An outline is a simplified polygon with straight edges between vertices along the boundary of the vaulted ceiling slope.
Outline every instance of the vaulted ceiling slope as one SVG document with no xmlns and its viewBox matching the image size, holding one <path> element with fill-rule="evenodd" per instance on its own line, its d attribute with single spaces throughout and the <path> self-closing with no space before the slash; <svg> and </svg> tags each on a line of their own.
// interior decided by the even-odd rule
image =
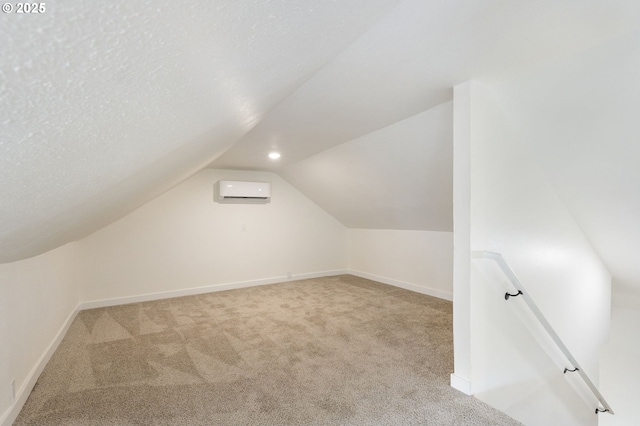
<svg viewBox="0 0 640 426">
<path fill-rule="evenodd" d="M 327 149 L 358 138 L 451 100 L 451 86 L 470 78 L 498 76 L 594 46 L 630 28 L 640 21 L 640 5 L 634 0 L 593 1 L 575 0 L 522 2 L 498 0 L 403 0 L 270 1 L 256 0 L 89 2 L 73 0 L 46 4 L 45 12 L 38 15 L 1 14 L 0 19 L 0 123 L 0 263 L 31 256 L 84 236 L 123 215 L 206 166 L 280 171 Z M 284 156 L 278 165 L 267 163 L 264 156 L 271 147 L 281 150 Z M 300 168 L 293 180 L 311 180 Z M 316 199 L 316 191 L 310 186 L 308 196 Z"/>
<path fill-rule="evenodd" d="M 405 0 L 373 27 L 339 54 L 283 101 L 227 151 L 212 163 L 212 167 L 278 170 L 328 148 L 382 128 L 452 99 L 452 87 L 469 79 L 489 78 L 498 79 L 526 70 L 530 66 L 589 48 L 636 26 L 640 15 L 640 3 L 633 0 L 594 1 L 572 0 L 545 0 L 526 2 L 506 0 L 479 0 L 445 1 Z M 278 163 L 269 162 L 265 153 L 272 149 L 280 150 L 283 156 Z"/>
<path fill-rule="evenodd" d="M 349 228 L 453 231 L 453 105 L 451 100 L 429 110 L 348 142 L 335 146 L 283 169 L 279 173 L 305 194 L 313 194 L 313 200 Z"/>
<path fill-rule="evenodd" d="M 226 0 L 183 2 L 160 0 L 124 2 L 90 2 L 74 0 L 48 3 L 42 14 L 3 13 L 0 17 L 0 121 L 2 125 L 0 140 L 0 263 L 31 256 L 84 236 L 142 204 L 205 166 L 257 122 L 282 99 L 368 29 L 399 1 L 393 0 L 292 1 Z"/>
</svg>

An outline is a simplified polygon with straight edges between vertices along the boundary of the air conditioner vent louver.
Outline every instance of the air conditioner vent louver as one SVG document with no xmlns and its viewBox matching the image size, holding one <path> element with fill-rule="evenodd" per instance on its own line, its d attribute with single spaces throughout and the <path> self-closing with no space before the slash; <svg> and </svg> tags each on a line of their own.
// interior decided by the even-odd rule
<svg viewBox="0 0 640 426">
<path fill-rule="evenodd" d="M 257 200 L 268 201 L 271 196 L 271 184 L 268 182 L 256 182 L 234 181 L 218 181 L 218 192 L 219 200 Z"/>
</svg>

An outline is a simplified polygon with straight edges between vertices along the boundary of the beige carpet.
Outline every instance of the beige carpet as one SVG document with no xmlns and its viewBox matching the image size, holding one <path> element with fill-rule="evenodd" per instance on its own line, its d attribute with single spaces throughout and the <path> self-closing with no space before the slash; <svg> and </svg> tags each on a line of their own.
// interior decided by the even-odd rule
<svg viewBox="0 0 640 426">
<path fill-rule="evenodd" d="M 14 425 L 427 425 L 515 425 L 519 423 L 484 404 L 449 387 L 449 376 L 452 371 L 452 303 L 352 276 L 345 275 L 105 308 L 80 312 L 35 387 Z"/>
</svg>

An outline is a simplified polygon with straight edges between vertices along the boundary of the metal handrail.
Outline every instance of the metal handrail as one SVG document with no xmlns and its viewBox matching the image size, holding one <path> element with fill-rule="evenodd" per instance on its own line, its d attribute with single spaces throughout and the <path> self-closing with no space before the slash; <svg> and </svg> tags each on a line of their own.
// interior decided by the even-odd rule
<svg viewBox="0 0 640 426">
<path fill-rule="evenodd" d="M 505 293 L 505 300 L 511 297 L 522 296 L 524 300 L 530 309 L 558 347 L 573 366 L 573 370 L 565 368 L 564 373 L 569 372 L 577 372 L 593 393 L 605 409 L 596 408 L 594 413 L 607 412 L 613 415 L 614 412 L 594 384 L 579 365 L 577 361 L 546 319 L 515 274 L 511 269 L 500 253 L 485 251 L 471 251 L 472 257 L 489 259 L 495 261 L 500 268 L 507 277 L 519 293 L 513 294 Z"/>
</svg>

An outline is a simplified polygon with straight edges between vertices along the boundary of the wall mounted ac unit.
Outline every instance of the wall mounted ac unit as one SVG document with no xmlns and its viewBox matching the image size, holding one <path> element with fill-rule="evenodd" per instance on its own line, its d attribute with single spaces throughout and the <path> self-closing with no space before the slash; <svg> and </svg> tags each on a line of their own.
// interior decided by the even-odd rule
<svg viewBox="0 0 640 426">
<path fill-rule="evenodd" d="M 256 182 L 234 181 L 218 181 L 218 201 L 241 201 L 245 200 L 250 201 L 259 201 L 268 202 L 271 196 L 271 184 L 268 182 Z"/>
</svg>

